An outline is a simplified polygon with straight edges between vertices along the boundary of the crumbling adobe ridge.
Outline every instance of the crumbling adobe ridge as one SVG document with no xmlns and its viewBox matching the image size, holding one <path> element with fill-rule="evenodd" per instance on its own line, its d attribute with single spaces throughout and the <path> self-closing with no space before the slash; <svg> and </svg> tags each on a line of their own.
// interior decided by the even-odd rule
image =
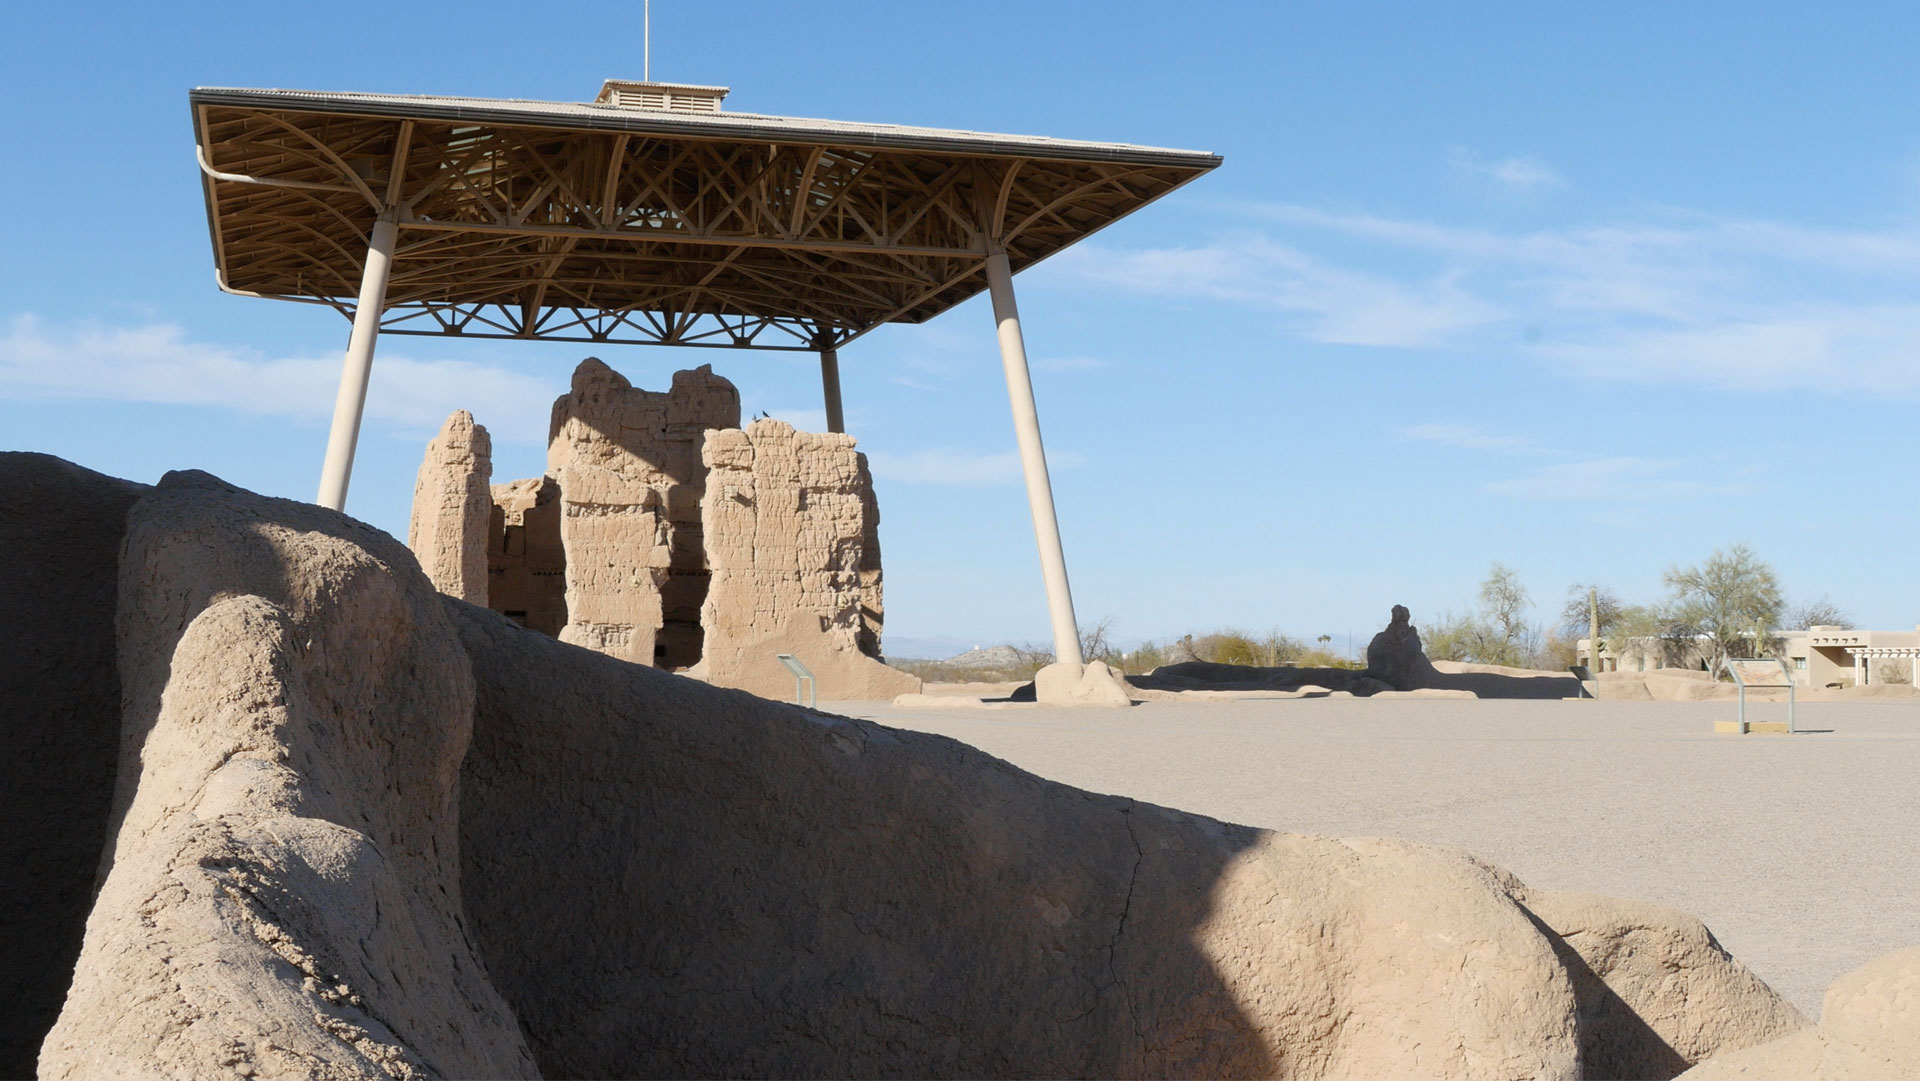
<svg viewBox="0 0 1920 1081">
<path fill-rule="evenodd" d="M 1500 871 L 1449 850 L 1382 840 L 1333 840 L 1253 829 L 1045 781 L 956 742 L 770 702 L 566 645 L 436 591 L 405 550 L 384 534 L 335 513 L 240 491 L 201 474 L 172 474 L 129 506 L 125 489 L 78 487 L 82 521 L 129 520 L 117 570 L 115 661 L 124 695 L 104 877 L 60 1018 L 39 1052 L 41 1075 L 340 1077 L 547 1076 L 1186 1076 L 1659 1077 L 1672 1068 L 1604 1035 L 1610 1016 L 1694 1061 L 1805 1030 L 1801 1019 L 1683 915 L 1622 902 L 1530 891 Z M 1782 1051 L 1785 1060 L 1894 1065 L 1910 1060 L 1912 959 L 1899 955 L 1836 988 L 1835 1025 Z M 3 682 L 0 716 L 25 733 L 68 716 L 78 683 L 37 699 Z M 50 464 L 0 455 L 0 476 L 21 491 Z M 28 553 L 19 518 L 0 518 L 0 544 Z M 76 563 L 46 552 L 51 563 L 22 568 L 39 579 Z M 59 780 L 97 790 L 103 780 L 76 769 Z M 10 905 L 39 883 L 8 878 Z"/>
</svg>

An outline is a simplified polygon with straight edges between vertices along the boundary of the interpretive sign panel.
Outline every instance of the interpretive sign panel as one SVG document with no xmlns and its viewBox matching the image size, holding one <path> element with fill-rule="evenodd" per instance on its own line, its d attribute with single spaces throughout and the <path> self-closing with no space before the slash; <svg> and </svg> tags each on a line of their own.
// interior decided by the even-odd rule
<svg viewBox="0 0 1920 1081">
<path fill-rule="evenodd" d="M 1730 658 L 1724 663 L 1728 673 L 1740 686 L 1749 688 L 1772 687 L 1791 687 L 1793 683 L 1791 673 L 1784 661 L 1777 658 Z"/>
<path fill-rule="evenodd" d="M 1588 666 L 1582 665 L 1569 666 L 1568 671 L 1574 675 L 1579 685 L 1579 693 L 1597 699 L 1597 681 L 1593 673 Z M 1595 691 L 1587 692 L 1586 683 L 1595 683 Z"/>
<path fill-rule="evenodd" d="M 1745 712 L 1746 694 L 1749 689 L 1786 689 L 1788 693 L 1787 732 L 1794 733 L 1795 687 L 1791 671 L 1784 660 L 1777 658 L 1728 658 L 1723 663 L 1723 668 L 1739 686 L 1738 728 L 1741 734 L 1746 734 L 1749 730 Z"/>
</svg>

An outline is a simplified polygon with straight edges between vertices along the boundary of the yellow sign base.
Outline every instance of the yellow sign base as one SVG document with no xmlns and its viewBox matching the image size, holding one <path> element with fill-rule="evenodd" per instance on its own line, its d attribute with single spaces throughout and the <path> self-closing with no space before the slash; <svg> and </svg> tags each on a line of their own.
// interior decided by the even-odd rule
<svg viewBox="0 0 1920 1081">
<path fill-rule="evenodd" d="M 1764 722 L 1749 722 L 1747 728 L 1750 733 L 1772 733 L 1787 734 L 1789 730 L 1787 723 L 1780 721 L 1766 721 Z M 1741 727 L 1738 721 L 1716 721 L 1714 727 L 1715 733 L 1740 734 Z"/>
</svg>

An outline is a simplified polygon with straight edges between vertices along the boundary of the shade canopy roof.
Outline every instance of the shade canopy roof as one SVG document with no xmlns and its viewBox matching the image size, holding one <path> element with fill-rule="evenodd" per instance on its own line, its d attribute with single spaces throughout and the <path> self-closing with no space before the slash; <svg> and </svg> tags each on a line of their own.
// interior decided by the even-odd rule
<svg viewBox="0 0 1920 1081">
<path fill-rule="evenodd" d="M 199 88 L 190 97 L 220 285 L 230 292 L 328 304 L 351 316 L 373 224 L 387 214 L 400 229 L 380 331 L 571 341 L 812 349 L 841 344 L 884 322 L 922 322 L 985 289 L 988 252 L 1004 249 L 1014 271 L 1043 259 L 1220 164 L 1215 154 L 1127 145 L 735 113 L 415 95 Z"/>
</svg>

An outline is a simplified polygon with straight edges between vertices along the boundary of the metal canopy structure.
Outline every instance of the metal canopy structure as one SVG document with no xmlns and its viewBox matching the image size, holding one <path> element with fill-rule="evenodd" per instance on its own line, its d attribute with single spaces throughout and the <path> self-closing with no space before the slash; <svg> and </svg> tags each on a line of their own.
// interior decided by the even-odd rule
<svg viewBox="0 0 1920 1081">
<path fill-rule="evenodd" d="M 190 93 L 219 281 L 228 292 L 330 304 L 350 316 L 355 308 L 368 236 L 383 214 L 399 227 L 380 332 L 614 343 L 741 346 L 811 350 L 840 345 L 885 322 L 921 322 L 986 289 L 984 258 L 997 245 L 1016 273 L 1220 164 L 1217 155 L 1133 146 L 719 112 L 686 112 L 603 102 L 576 104 L 403 95 L 205 88 Z"/>
<path fill-rule="evenodd" d="M 388 333 L 579 342 L 819 351 L 829 430 L 843 431 L 836 349 L 885 322 L 918 323 L 990 290 L 1052 614 L 1057 659 L 1079 663 L 1079 644 L 1010 277 L 1221 164 L 1216 154 L 1120 144 L 722 112 L 723 87 L 609 80 L 594 103 L 198 87 L 189 94 L 219 285 L 230 293 L 330 305 L 353 321 L 317 502 L 343 509 L 377 336 Z"/>
</svg>

